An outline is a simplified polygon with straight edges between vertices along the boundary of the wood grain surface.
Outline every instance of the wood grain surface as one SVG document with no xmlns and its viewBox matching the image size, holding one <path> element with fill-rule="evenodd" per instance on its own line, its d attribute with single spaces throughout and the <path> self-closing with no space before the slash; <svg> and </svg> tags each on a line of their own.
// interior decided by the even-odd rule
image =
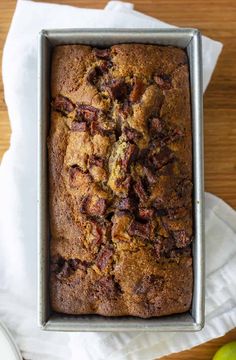
<svg viewBox="0 0 236 360">
<path fill-rule="evenodd" d="M 131 0 L 135 5 L 135 9 L 170 23 L 185 27 L 195 27 L 199 29 L 206 35 L 222 42 L 224 47 L 211 82 L 204 97 L 204 119 L 205 141 L 205 180 L 206 190 L 219 196 L 236 209 L 236 39 L 236 0 L 230 0 L 199 1 L 191 0 Z M 236 328 L 223 337 L 214 340 L 189 350 L 163 358 L 167 360 L 210 360 L 218 347 L 232 340 L 236 340 Z M 1 80 L 0 85 L 0 159 L 9 146 L 10 132 L 9 120 L 6 105 L 4 101 L 3 86 Z M 16 0 L 0 0 L 0 58 L 2 58 L 2 51 L 9 26 L 16 4 Z M 57 0 L 48 2 L 67 4 L 82 7 L 103 8 L 107 1 L 81 0 Z"/>
</svg>

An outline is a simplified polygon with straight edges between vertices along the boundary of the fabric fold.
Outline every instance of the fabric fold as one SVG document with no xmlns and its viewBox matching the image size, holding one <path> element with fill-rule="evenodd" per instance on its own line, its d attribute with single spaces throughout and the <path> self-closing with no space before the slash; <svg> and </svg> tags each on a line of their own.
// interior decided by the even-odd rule
<svg viewBox="0 0 236 360">
<path fill-rule="evenodd" d="M 194 334 L 170 333 L 166 334 L 154 333 L 90 333 L 72 334 L 43 332 L 37 326 L 36 314 L 37 284 L 36 208 L 37 140 L 37 37 L 40 29 L 65 28 L 160 28 L 173 26 L 133 10 L 133 4 L 116 1 L 109 2 L 104 10 L 82 9 L 69 6 L 18 0 L 15 12 L 4 49 L 3 60 L 3 75 L 5 98 L 9 113 L 12 130 L 11 146 L 3 158 L 0 170 L 0 269 L 1 274 L 0 293 L 0 316 L 12 332 L 22 352 L 25 359 L 65 360 L 142 359 L 148 360 L 186 349 L 223 334 L 236 325 L 235 282 L 233 275 L 235 271 L 236 237 L 236 216 L 234 211 L 221 200 L 210 194 L 206 194 L 206 248 L 207 252 L 206 309 L 206 325 L 203 331 Z M 219 42 L 203 37 L 203 76 L 205 89 L 210 79 L 222 47 Z"/>
</svg>

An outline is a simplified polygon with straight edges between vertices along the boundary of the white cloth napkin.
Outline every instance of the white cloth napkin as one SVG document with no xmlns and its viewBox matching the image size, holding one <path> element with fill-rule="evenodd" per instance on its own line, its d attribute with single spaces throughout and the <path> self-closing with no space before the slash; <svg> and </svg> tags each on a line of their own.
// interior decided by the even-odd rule
<svg viewBox="0 0 236 360">
<path fill-rule="evenodd" d="M 104 10 L 79 9 L 67 6 L 37 3 L 29 1 L 18 1 L 4 50 L 3 63 L 3 77 L 5 92 L 5 98 L 8 108 L 12 129 L 11 146 L 4 156 L 0 170 L 0 315 L 12 332 L 22 352 L 25 359 L 38 360 L 103 360 L 127 359 L 134 360 L 141 359 L 150 360 L 169 353 L 183 350 L 221 335 L 236 326 L 236 279 L 234 275 L 236 271 L 236 213 L 222 201 L 210 194 L 206 194 L 206 236 L 207 258 L 206 314 L 206 326 L 202 332 L 185 334 L 173 333 L 164 334 L 154 333 L 145 334 L 139 333 L 91 333 L 69 334 L 44 332 L 37 328 L 36 317 L 36 293 L 37 289 L 36 258 L 36 178 L 37 140 L 36 117 L 37 91 L 37 34 L 42 28 L 97 27 L 168 27 L 169 25 L 135 11 L 132 4 L 115 1 L 110 1 Z M 222 47 L 221 43 L 203 37 L 204 89 L 207 86 Z"/>
</svg>

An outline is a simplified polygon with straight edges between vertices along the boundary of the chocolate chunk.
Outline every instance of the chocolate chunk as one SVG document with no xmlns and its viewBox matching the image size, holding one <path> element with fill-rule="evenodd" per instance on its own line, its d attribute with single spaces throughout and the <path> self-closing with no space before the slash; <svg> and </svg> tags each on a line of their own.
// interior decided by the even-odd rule
<svg viewBox="0 0 236 360">
<path fill-rule="evenodd" d="M 78 175 L 82 173 L 83 174 L 85 174 L 85 176 L 90 176 L 85 172 L 76 164 L 70 167 L 68 173 L 69 171 L 69 182 L 71 187 L 76 187 L 76 179 Z"/>
<path fill-rule="evenodd" d="M 53 104 L 53 109 L 57 111 L 62 113 L 62 114 L 66 115 L 74 110 L 75 106 L 74 105 L 68 98 L 61 95 L 59 95 L 54 99 Z"/>
<path fill-rule="evenodd" d="M 60 256 L 57 257 L 52 259 L 51 267 L 51 271 L 55 273 L 58 279 L 62 279 L 63 278 L 68 277 L 74 273 L 77 269 L 81 268 L 85 269 L 85 263 L 89 266 L 89 264 L 85 262 L 82 262 L 78 259 L 70 259 L 66 260 L 66 259 Z"/>
<path fill-rule="evenodd" d="M 89 122 L 97 120 L 98 116 L 98 109 L 92 106 L 88 105 L 77 105 L 77 120 L 82 122 L 85 121 Z"/>
<path fill-rule="evenodd" d="M 181 248 L 187 246 L 191 241 L 191 237 L 187 235 L 186 231 L 184 230 L 177 230 L 172 232 L 172 235 L 176 242 L 176 246 L 179 248 Z"/>
<path fill-rule="evenodd" d="M 129 97 L 130 101 L 134 103 L 140 100 L 140 99 L 144 92 L 146 88 L 146 86 L 141 79 L 140 79 L 136 77 L 134 79 L 134 84 Z"/>
<path fill-rule="evenodd" d="M 97 80 L 98 80 L 98 79 L 103 73 L 102 69 L 99 67 L 97 66 L 93 68 L 89 70 L 89 71 L 87 75 L 87 81 L 92 84 L 95 85 Z"/>
<path fill-rule="evenodd" d="M 141 138 L 142 138 L 142 134 L 138 131 L 135 129 L 127 127 L 125 127 L 123 131 L 123 132 L 125 136 L 128 141 L 132 141 L 136 142 L 137 141 Z"/>
<path fill-rule="evenodd" d="M 125 150 L 125 157 L 121 160 L 121 164 L 122 168 L 124 171 L 128 171 L 130 166 L 131 162 L 134 161 L 138 153 L 138 149 L 136 145 L 128 143 L 128 145 L 126 149 Z"/>
<path fill-rule="evenodd" d="M 100 122 L 96 121 L 92 121 L 90 127 L 90 131 L 92 136 L 96 135 L 94 134 L 99 134 L 103 136 L 110 136 L 114 133 L 115 129 L 115 123 L 110 122 L 112 121 L 107 122 L 101 121 Z"/>
<path fill-rule="evenodd" d="M 103 59 L 109 59 L 110 57 L 110 50 L 108 49 L 101 49 L 95 48 L 94 51 L 96 57 Z"/>
<path fill-rule="evenodd" d="M 144 174 L 145 174 L 148 181 L 150 185 L 155 184 L 157 180 L 157 178 L 150 169 L 144 166 L 143 168 Z"/>
<path fill-rule="evenodd" d="M 81 209 L 79 209 L 82 214 L 87 214 L 87 208 L 89 200 L 89 196 L 87 195 L 83 197 L 81 201 L 80 208 Z"/>
<path fill-rule="evenodd" d="M 80 212 L 84 214 L 86 214 L 90 216 L 101 216 L 105 214 L 107 203 L 106 199 L 102 198 L 99 198 L 96 202 L 91 196 L 87 195 L 81 200 L 80 208 Z"/>
<path fill-rule="evenodd" d="M 150 233 L 151 229 L 150 226 L 150 222 L 142 223 L 135 220 L 132 220 L 132 221 L 129 227 L 128 231 L 129 235 L 134 236 L 138 236 L 142 238 L 143 239 L 149 239 L 150 237 Z"/>
<path fill-rule="evenodd" d="M 97 166 L 103 168 L 105 165 L 105 159 L 100 157 L 96 155 L 92 155 L 89 159 L 89 163 L 90 167 L 93 166 Z"/>
<path fill-rule="evenodd" d="M 90 131 L 92 136 L 96 135 L 98 133 L 102 133 L 101 128 L 100 128 L 98 123 L 96 122 L 98 121 L 92 121 L 90 127 Z"/>
<path fill-rule="evenodd" d="M 68 171 L 69 175 L 69 183 L 72 188 L 74 187 L 76 188 L 83 178 L 87 183 L 90 183 L 92 179 L 92 178 L 88 172 L 86 171 L 84 171 L 76 164 L 70 167 Z"/>
<path fill-rule="evenodd" d="M 131 176 L 127 176 L 122 183 L 122 186 L 127 190 L 129 190 L 131 184 L 131 180 L 132 180 Z"/>
<path fill-rule="evenodd" d="M 159 235 L 155 238 L 154 243 L 154 248 L 157 259 L 160 259 L 162 256 L 169 257 L 170 251 L 175 247 L 175 243 L 172 237 L 164 237 Z"/>
<path fill-rule="evenodd" d="M 156 169 L 160 169 L 161 168 L 165 165 L 170 162 L 174 159 L 174 153 L 167 147 L 163 147 L 158 154 L 154 154 L 151 158 L 151 160 Z"/>
<path fill-rule="evenodd" d="M 90 213 L 96 215 L 101 216 L 105 214 L 106 208 L 107 206 L 106 199 L 100 198 L 95 204 L 91 210 L 90 208 Z"/>
<path fill-rule="evenodd" d="M 113 299 L 117 298 L 122 292 L 120 285 L 115 279 L 114 276 L 104 276 L 94 283 L 94 293 L 92 290 L 92 296 L 100 299 L 104 297 L 110 300 Z"/>
<path fill-rule="evenodd" d="M 83 122 L 73 121 L 71 125 L 71 129 L 72 131 L 85 132 L 87 128 L 87 126 L 86 122 Z"/>
<path fill-rule="evenodd" d="M 63 266 L 65 261 L 65 259 L 63 257 L 59 256 L 52 256 L 51 259 L 50 270 L 53 272 L 59 272 Z"/>
<path fill-rule="evenodd" d="M 100 270 L 104 270 L 107 266 L 110 259 L 113 255 L 114 252 L 112 248 L 110 247 L 103 247 L 98 254 L 96 260 L 96 264 Z"/>
<path fill-rule="evenodd" d="M 80 262 L 79 259 L 69 259 L 68 262 L 69 267 L 74 271 L 76 271 L 79 267 Z"/>
<path fill-rule="evenodd" d="M 103 237 L 103 230 L 101 226 L 97 223 L 96 222 L 92 222 L 92 234 L 94 235 L 93 244 L 94 245 L 98 245 L 102 243 Z"/>
<path fill-rule="evenodd" d="M 100 64 L 100 68 L 103 75 L 104 73 L 108 72 L 109 68 L 111 68 L 113 65 L 111 61 L 104 61 Z"/>
<path fill-rule="evenodd" d="M 134 185 L 133 188 L 135 192 L 139 198 L 141 202 L 145 202 L 144 203 L 148 201 L 148 197 L 147 190 L 146 190 L 142 181 L 139 177 L 138 179 Z"/>
<path fill-rule="evenodd" d="M 155 75 L 154 78 L 155 82 L 156 82 L 160 89 L 165 90 L 170 90 L 172 86 L 171 81 L 171 77 L 169 75 L 165 74 L 160 74 L 162 75 Z"/>
<path fill-rule="evenodd" d="M 134 161 L 138 153 L 137 145 L 129 143 L 128 146 L 125 151 L 125 157 L 122 159 L 121 164 L 124 171 L 128 171 L 129 168 L 132 161 Z"/>
<path fill-rule="evenodd" d="M 71 269 L 67 261 L 65 261 L 63 266 L 62 267 L 59 272 L 56 272 L 56 275 L 58 279 L 62 279 L 64 277 L 69 277 L 73 272 L 72 267 Z"/>
<path fill-rule="evenodd" d="M 101 76 L 108 72 L 109 68 L 111 68 L 113 64 L 112 63 L 112 62 L 104 60 L 104 62 L 103 60 L 99 66 L 96 66 L 90 69 L 87 75 L 87 80 L 90 84 L 95 85 Z"/>
<path fill-rule="evenodd" d="M 156 292 L 158 292 L 163 291 L 164 285 L 164 277 L 158 275 L 150 274 L 151 275 L 146 275 L 135 285 L 134 289 L 134 293 L 138 295 L 145 295 L 149 292 L 154 290 L 156 294 Z"/>
<path fill-rule="evenodd" d="M 132 200 L 130 200 L 132 199 L 127 197 L 125 198 L 120 199 L 119 203 L 118 204 L 118 209 L 121 210 L 127 210 L 131 211 L 134 207 L 134 204 Z"/>
<path fill-rule="evenodd" d="M 115 280 L 114 276 L 110 276 L 108 277 L 104 277 L 100 279 L 100 284 L 101 284 L 106 288 L 112 293 L 117 295 L 117 293 L 121 293 L 122 291 L 119 283 L 116 281 Z"/>
<path fill-rule="evenodd" d="M 128 94 L 128 87 L 124 80 L 122 79 L 113 79 L 111 82 L 106 85 L 106 89 L 113 100 L 123 101 L 127 96 Z"/>
<path fill-rule="evenodd" d="M 139 217 L 142 219 L 146 220 L 150 220 L 153 216 L 155 211 L 153 210 L 155 209 L 148 208 L 150 209 L 146 208 L 140 208 L 139 211 Z"/>
</svg>

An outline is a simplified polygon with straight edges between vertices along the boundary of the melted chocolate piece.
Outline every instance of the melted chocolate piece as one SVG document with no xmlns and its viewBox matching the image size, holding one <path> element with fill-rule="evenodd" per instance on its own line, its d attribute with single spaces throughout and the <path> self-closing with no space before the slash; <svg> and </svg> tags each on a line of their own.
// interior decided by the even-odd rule
<svg viewBox="0 0 236 360">
<path fill-rule="evenodd" d="M 139 198 L 141 202 L 145 202 L 144 203 L 148 201 L 148 197 L 147 190 L 146 190 L 144 185 L 141 179 L 139 178 L 134 185 L 133 188 L 135 192 Z"/>
<path fill-rule="evenodd" d="M 127 140 L 128 141 L 135 142 L 142 138 L 142 134 L 138 131 L 135 129 L 127 127 L 125 127 L 123 131 L 124 134 Z"/>
<path fill-rule="evenodd" d="M 89 163 L 90 167 L 93 166 L 97 166 L 103 168 L 104 168 L 105 164 L 105 159 L 100 157 L 96 155 L 92 155 L 89 159 Z"/>
<path fill-rule="evenodd" d="M 70 166 L 68 173 L 69 171 L 69 182 L 71 187 L 76 187 L 76 179 L 77 175 L 82 174 L 87 177 L 91 180 L 91 179 L 90 175 L 86 172 L 84 172 L 77 164 Z"/>
<path fill-rule="evenodd" d="M 140 208 L 139 211 L 139 216 L 140 218 L 145 220 L 149 220 L 154 216 L 155 210 L 153 209 L 144 208 Z"/>
<path fill-rule="evenodd" d="M 104 215 L 106 210 L 107 204 L 106 200 L 102 198 L 100 199 L 96 202 L 95 206 L 92 207 L 94 208 L 90 210 L 91 214 L 95 213 L 93 214 L 100 216 Z"/>
<path fill-rule="evenodd" d="M 102 226 L 98 224 L 98 223 L 94 221 L 93 223 L 92 221 L 92 234 L 94 235 L 93 244 L 94 245 L 100 245 L 102 243 L 103 239 L 103 230 Z"/>
<path fill-rule="evenodd" d="M 163 291 L 164 285 L 164 277 L 158 275 L 150 274 L 151 275 L 146 275 L 135 285 L 134 289 L 134 293 L 138 295 L 145 295 L 149 292 L 154 290 L 155 292 L 158 291 L 158 292 Z"/>
<path fill-rule="evenodd" d="M 109 299 L 114 299 L 121 295 L 122 291 L 119 283 L 115 280 L 114 276 L 104 276 L 98 280 L 94 285 L 94 287 L 95 293 L 91 295 L 94 296 L 104 297 L 104 296 Z"/>
<path fill-rule="evenodd" d="M 99 67 L 97 66 L 91 69 L 90 70 L 87 75 L 87 81 L 91 84 L 95 85 L 97 80 L 98 80 L 98 79 L 103 73 L 102 69 Z"/>
<path fill-rule="evenodd" d="M 62 113 L 62 114 L 66 115 L 73 111 L 75 107 L 74 105 L 68 98 L 61 95 L 59 95 L 54 99 L 53 104 L 53 109 L 57 111 Z"/>
<path fill-rule="evenodd" d="M 96 260 L 96 264 L 100 270 L 104 270 L 107 266 L 111 257 L 113 256 L 114 250 L 110 247 L 103 247 L 98 254 Z"/>
<path fill-rule="evenodd" d="M 128 231 L 129 235 L 134 236 L 138 236 L 142 238 L 143 239 L 149 239 L 150 237 L 150 233 L 151 229 L 150 226 L 150 222 L 142 223 L 138 221 L 134 220 L 133 219 L 129 227 Z"/>
<path fill-rule="evenodd" d="M 118 204 L 118 209 L 121 210 L 126 210 L 130 211 L 134 208 L 134 204 L 131 198 L 127 197 L 125 198 L 120 199 L 119 203 Z"/>
<path fill-rule="evenodd" d="M 71 125 L 71 130 L 75 132 L 77 131 L 80 132 L 85 132 L 87 130 L 87 126 L 86 122 L 83 122 L 73 121 Z"/>
<path fill-rule="evenodd" d="M 143 169 L 144 173 L 146 176 L 148 183 L 151 185 L 155 184 L 157 180 L 157 178 L 149 168 L 144 166 Z"/>
<path fill-rule="evenodd" d="M 154 80 L 161 90 L 170 90 L 172 86 L 171 81 L 171 77 L 169 75 L 165 74 L 160 74 L 162 75 L 156 75 L 154 76 Z"/>
<path fill-rule="evenodd" d="M 106 85 L 106 88 L 109 94 L 113 100 L 123 101 L 127 96 L 128 94 L 128 87 L 124 80 L 122 79 L 113 79 L 111 82 Z"/>
<path fill-rule="evenodd" d="M 95 48 L 94 50 L 95 56 L 102 59 L 107 59 L 107 61 L 110 57 L 110 50 L 108 49 L 101 49 Z"/>
<path fill-rule="evenodd" d="M 134 161 L 137 154 L 137 150 L 138 150 L 136 145 L 134 144 L 129 144 L 125 151 L 125 157 L 122 159 L 121 164 L 124 171 L 128 171 L 130 166 L 131 162 Z"/>
<path fill-rule="evenodd" d="M 82 122 L 84 121 L 89 122 L 97 120 L 98 116 L 98 109 L 92 106 L 88 105 L 77 105 L 77 120 Z"/>
<path fill-rule="evenodd" d="M 100 65 L 100 67 L 102 74 L 107 73 L 109 69 L 109 67 L 110 69 L 113 65 L 111 61 L 103 61 Z"/>
<path fill-rule="evenodd" d="M 107 203 L 106 199 L 102 198 L 99 198 L 96 202 L 92 201 L 92 199 L 90 195 L 86 195 L 81 201 L 80 208 L 80 212 L 89 216 L 100 216 L 104 215 L 107 207 Z"/>
<path fill-rule="evenodd" d="M 85 261 L 82 261 L 78 259 L 70 259 L 66 260 L 66 259 L 60 256 L 54 258 L 52 258 L 50 270 L 55 273 L 58 279 L 66 278 L 73 274 L 77 269 L 80 269 L 85 271 L 91 264 Z"/>
<path fill-rule="evenodd" d="M 156 256 L 158 260 L 163 256 L 168 257 L 170 253 L 171 250 L 175 247 L 175 243 L 172 237 L 165 237 L 158 235 L 156 239 L 154 241 L 154 248 Z"/>
<path fill-rule="evenodd" d="M 156 169 L 160 169 L 164 166 L 166 165 L 174 159 L 174 153 L 167 147 L 163 147 L 158 154 L 154 154 L 151 158 L 153 164 Z"/>
</svg>

